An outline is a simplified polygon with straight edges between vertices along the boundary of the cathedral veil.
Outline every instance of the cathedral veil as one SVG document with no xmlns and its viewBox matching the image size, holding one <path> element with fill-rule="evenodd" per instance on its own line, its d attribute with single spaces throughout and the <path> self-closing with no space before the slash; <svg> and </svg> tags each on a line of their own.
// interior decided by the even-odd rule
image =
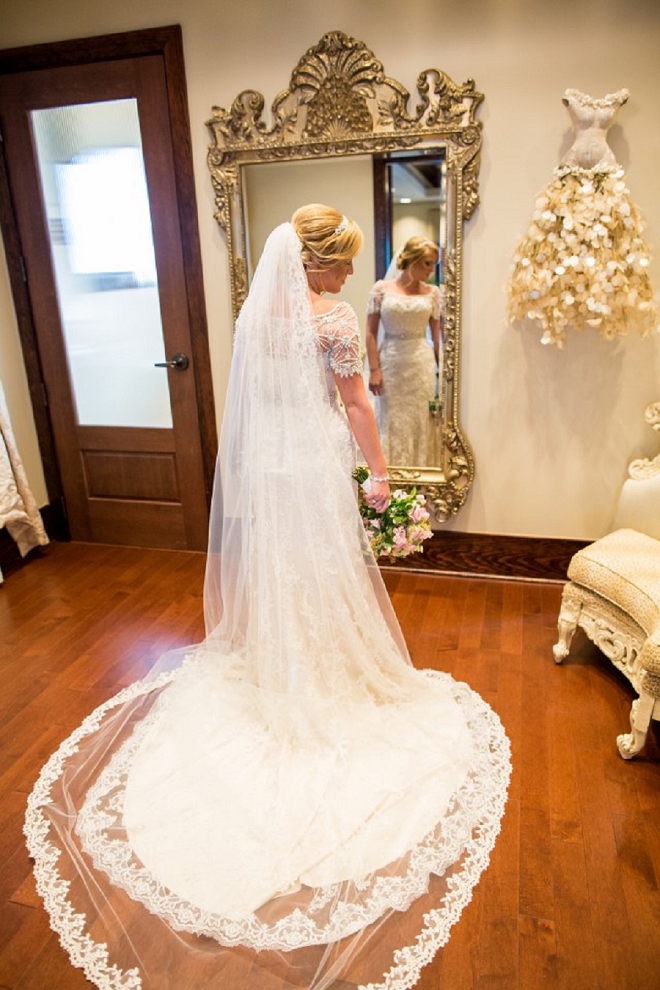
<svg viewBox="0 0 660 990">
<path fill-rule="evenodd" d="M 347 560 L 352 559 L 364 581 L 365 571 L 372 571 L 383 614 L 387 615 L 399 658 L 407 657 L 406 647 L 366 542 L 355 538 L 359 523 L 350 466 L 338 451 L 337 431 L 344 426 L 330 408 L 298 238 L 289 222 L 278 227 L 269 237 L 238 320 L 212 508 L 205 599 L 206 632 L 211 642 L 252 643 L 248 650 L 256 667 L 251 673 L 260 686 L 286 692 L 294 685 L 297 650 L 292 648 L 291 636 L 314 634 L 321 647 L 337 635 L 335 613 L 328 622 L 326 602 L 330 575 L 347 569 Z M 290 629 L 281 618 L 283 602 L 294 599 L 308 629 Z M 364 592 L 352 588 L 347 598 L 370 611 L 373 602 L 360 602 Z M 341 530 L 339 521 L 349 507 L 353 517 L 347 533 Z M 269 636 L 272 648 L 266 654 L 254 644 Z M 368 616 L 358 615 L 357 631 L 369 626 Z"/>
<path fill-rule="evenodd" d="M 165 655 L 146 679 L 129 686 L 90 715 L 47 762 L 29 799 L 26 832 L 41 895 L 66 951 L 100 990 L 380 990 L 408 990 L 447 937 L 485 866 L 499 829 L 509 772 L 508 743 L 498 719 L 480 697 L 445 674 L 415 671 L 359 518 L 351 472 L 354 454 L 348 427 L 329 390 L 295 230 L 285 223 L 270 235 L 238 321 L 213 500 L 204 599 L 206 638 L 202 644 Z"/>
</svg>

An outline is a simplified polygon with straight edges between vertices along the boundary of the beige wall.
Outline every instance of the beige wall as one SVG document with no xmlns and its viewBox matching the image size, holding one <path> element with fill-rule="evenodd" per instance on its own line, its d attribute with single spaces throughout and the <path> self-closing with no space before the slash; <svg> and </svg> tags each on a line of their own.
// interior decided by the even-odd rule
<svg viewBox="0 0 660 990">
<path fill-rule="evenodd" d="M 657 444 L 642 421 L 645 404 L 660 397 L 660 335 L 608 344 L 594 337 L 571 338 L 562 354 L 540 346 L 533 336 L 505 326 L 503 289 L 514 244 L 529 222 L 535 192 L 544 185 L 569 142 L 568 119 L 560 98 L 569 85 L 599 96 L 627 85 L 632 95 L 611 135 L 613 146 L 628 175 L 630 188 L 648 221 L 648 240 L 660 246 L 660 185 L 656 179 L 660 149 L 660 62 L 657 57 L 660 7 L 656 0 L 485 0 L 465 5 L 437 0 L 421 7 L 407 7 L 398 0 L 336 0 L 331 6 L 306 0 L 241 0 L 240 4 L 211 0 L 112 0 L 0 0 L 0 46 L 7 47 L 176 23 L 183 29 L 214 379 L 220 412 L 231 352 L 230 303 L 224 242 L 213 218 L 212 191 L 205 160 L 208 137 L 204 125 L 213 104 L 228 105 L 244 87 L 262 91 L 268 105 L 287 82 L 296 60 L 328 30 L 340 29 L 365 41 L 382 61 L 387 72 L 412 90 L 420 69 L 442 67 L 458 83 L 472 76 L 486 97 L 480 114 L 485 126 L 480 208 L 466 230 L 462 421 L 476 456 L 477 476 L 466 508 L 450 526 L 475 532 L 593 538 L 608 530 L 629 455 L 656 454 Z M 0 273 L 0 376 L 11 381 L 11 411 L 35 492 L 44 495 L 4 267 Z M 656 260 L 651 273 L 660 283 L 660 266 Z"/>
<path fill-rule="evenodd" d="M 291 217 L 297 206 L 312 202 L 328 203 L 357 222 L 365 234 L 364 246 L 355 263 L 355 274 L 348 279 L 339 297 L 350 303 L 356 310 L 364 333 L 364 317 L 368 295 L 375 280 L 375 249 L 372 166 L 370 156 L 357 156 L 348 159 L 260 164 L 246 167 L 244 191 L 249 208 L 248 213 L 249 246 L 252 268 L 259 258 L 267 236 L 274 227 Z"/>
</svg>

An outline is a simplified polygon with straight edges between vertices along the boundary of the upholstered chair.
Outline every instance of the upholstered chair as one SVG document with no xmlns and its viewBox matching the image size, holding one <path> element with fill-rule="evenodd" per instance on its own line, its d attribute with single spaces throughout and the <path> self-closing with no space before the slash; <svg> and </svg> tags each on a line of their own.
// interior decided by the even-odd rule
<svg viewBox="0 0 660 990">
<path fill-rule="evenodd" d="M 638 696 L 632 703 L 630 733 L 618 735 L 617 743 L 621 756 L 628 760 L 641 751 L 652 719 L 660 719 L 660 453 L 653 460 L 643 459 L 632 462 L 619 499 L 612 532 L 575 554 L 570 563 L 558 621 L 559 639 L 553 650 L 555 662 L 560 664 L 568 654 L 574 632 L 579 625 L 609 660 L 630 680 Z M 660 433 L 660 402 L 648 406 L 645 420 Z"/>
</svg>

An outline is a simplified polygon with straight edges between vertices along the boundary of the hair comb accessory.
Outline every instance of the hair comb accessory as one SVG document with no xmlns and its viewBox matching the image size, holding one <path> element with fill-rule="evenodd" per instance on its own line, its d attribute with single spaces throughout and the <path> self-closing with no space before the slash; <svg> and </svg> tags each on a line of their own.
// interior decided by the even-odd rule
<svg viewBox="0 0 660 990">
<path fill-rule="evenodd" d="M 347 228 L 348 224 L 348 218 L 344 215 L 341 221 L 334 231 L 335 236 L 341 233 Z"/>
</svg>

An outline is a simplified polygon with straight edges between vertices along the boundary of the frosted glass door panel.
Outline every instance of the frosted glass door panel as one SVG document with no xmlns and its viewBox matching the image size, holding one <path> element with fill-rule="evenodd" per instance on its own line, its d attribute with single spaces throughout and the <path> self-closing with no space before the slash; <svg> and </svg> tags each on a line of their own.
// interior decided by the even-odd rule
<svg viewBox="0 0 660 990">
<path fill-rule="evenodd" d="M 167 370 L 153 366 L 165 358 L 149 204 L 136 99 L 128 99 L 31 111 L 31 115 L 49 231 L 61 320 L 79 425 L 172 428 L 172 420 Z"/>
</svg>

